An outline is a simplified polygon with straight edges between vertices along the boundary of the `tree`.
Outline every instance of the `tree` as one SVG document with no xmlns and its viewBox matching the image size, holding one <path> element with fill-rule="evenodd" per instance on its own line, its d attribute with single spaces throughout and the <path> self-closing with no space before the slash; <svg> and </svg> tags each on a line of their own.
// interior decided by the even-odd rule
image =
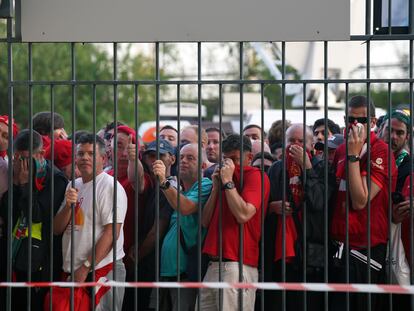
<svg viewBox="0 0 414 311">
<path fill-rule="evenodd" d="M 49 111 L 51 107 L 51 85 L 57 81 L 70 81 L 72 76 L 71 57 L 71 43 L 38 43 L 32 45 L 32 81 L 50 81 L 50 85 L 42 86 L 36 85 L 32 87 L 33 97 L 33 114 L 39 111 Z M 107 81 L 113 78 L 113 57 L 103 45 L 95 44 L 75 44 L 75 76 L 77 81 Z M 128 45 L 125 50 L 119 51 L 118 70 L 118 80 L 155 80 L 154 59 L 141 53 L 131 53 L 131 45 Z M 76 112 L 75 129 L 81 129 L 92 130 L 93 102 L 93 85 L 79 85 L 74 88 Z M 114 110 L 114 85 L 96 85 L 96 121 L 98 128 L 113 120 Z M 72 85 L 53 85 L 54 99 L 54 109 L 64 117 L 67 130 L 71 131 L 72 105 Z M 117 87 L 118 102 L 117 119 L 123 121 L 132 126 L 135 122 L 134 115 L 134 84 L 130 85 Z M 13 94 L 14 119 L 23 127 L 27 126 L 29 118 L 29 88 L 25 86 L 15 86 Z M 28 81 L 29 77 L 28 70 L 28 44 L 20 43 L 13 43 L 13 81 Z M 155 119 L 155 86 L 138 86 L 139 99 L 138 110 L 139 122 Z M 0 114 L 8 114 L 8 86 L 7 47 L 6 43 L 0 43 Z M 0 28 L 5 26 L 0 24 Z"/>
</svg>

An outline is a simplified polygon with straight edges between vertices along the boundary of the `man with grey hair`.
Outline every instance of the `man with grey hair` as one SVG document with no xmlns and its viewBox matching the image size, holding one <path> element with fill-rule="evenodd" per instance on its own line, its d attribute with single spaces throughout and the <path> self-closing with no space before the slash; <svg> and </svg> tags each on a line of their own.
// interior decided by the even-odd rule
<svg viewBox="0 0 414 311">
<path fill-rule="evenodd" d="M 92 134 L 84 134 L 79 138 L 76 150 L 76 163 L 82 176 L 75 180 L 75 188 L 69 183 L 66 193 L 66 197 L 58 213 L 54 219 L 54 234 L 63 234 L 63 269 L 69 278 L 69 274 L 74 272 L 74 282 L 84 282 L 92 276 L 92 264 L 94 264 L 95 272 L 95 281 L 104 281 L 114 279 L 114 270 L 116 270 L 116 281 L 124 281 L 126 272 L 122 259 L 124 255 L 123 244 L 124 240 L 123 225 L 127 208 L 127 199 L 126 194 L 120 183 L 117 181 L 116 207 L 113 202 L 114 192 L 114 178 L 103 171 L 103 164 L 105 156 L 105 143 L 101 138 Z M 114 299 L 116 298 L 115 310 L 121 310 L 125 288 L 117 288 L 115 297 L 113 289 L 102 287 L 97 290 L 95 300 L 96 310 L 105 310 L 112 309 Z M 114 228 L 117 239 L 116 249 L 112 249 Z M 72 204 L 75 204 L 74 213 L 75 224 L 71 224 L 72 214 Z M 92 241 L 91 237 L 94 223 L 95 226 L 96 241 Z M 71 261 L 71 246 L 74 242 L 74 262 Z M 93 243 L 95 243 L 95 262 L 92 262 Z M 117 217 L 115 226 L 113 212 L 115 207 L 117 211 Z M 113 262 L 113 251 L 117 260 Z M 74 240 L 71 239 L 73 229 Z M 95 158 L 95 172 L 93 168 Z M 97 217 L 94 222 L 94 213 Z M 75 270 L 71 271 L 72 264 Z M 94 149 L 94 143 L 96 147 L 96 153 Z M 96 195 L 94 203 L 94 191 Z"/>
<path fill-rule="evenodd" d="M 283 262 L 286 262 L 286 282 L 299 282 L 303 280 L 302 269 L 303 239 L 303 224 L 302 217 L 304 202 L 306 202 L 307 220 L 306 242 L 309 247 L 309 239 L 313 238 L 317 241 L 323 238 L 322 225 L 314 226 L 312 228 L 316 227 L 311 238 L 308 233 L 310 225 L 307 219 L 323 219 L 323 215 L 317 214 L 323 211 L 323 204 L 315 201 L 315 197 L 323 198 L 324 186 L 311 179 L 319 177 L 312 164 L 311 152 L 313 136 L 311 130 L 303 124 L 292 124 L 286 131 L 286 146 L 285 163 L 278 161 L 273 164 L 268 171 L 271 187 L 269 205 L 269 211 L 265 221 L 264 244 L 265 271 L 270 271 L 264 275 L 265 281 L 282 281 L 282 270 Z M 287 292 L 286 310 L 298 310 L 306 302 L 311 310 L 318 310 L 323 307 L 323 296 L 316 294 L 307 294 L 307 302 L 303 301 L 303 296 L 297 292 Z M 323 275 L 323 267 L 317 257 L 314 261 L 310 262 L 309 254 L 307 254 L 307 281 L 324 281 L 319 277 Z M 282 302 L 282 296 L 277 292 L 265 292 L 265 308 L 269 307 Z M 311 250 L 316 250 L 318 255 L 322 244 L 314 243 Z M 283 184 L 285 184 L 286 193 L 283 193 Z M 304 183 L 304 174 L 306 170 L 306 183 Z M 285 243 L 281 240 L 285 236 Z M 286 179 L 282 180 L 284 175 Z"/>
<path fill-rule="evenodd" d="M 162 243 L 160 273 L 164 281 L 177 281 L 177 276 L 181 276 L 180 281 L 196 281 L 198 271 L 191 271 L 190 264 L 193 268 L 197 259 L 191 256 L 197 247 L 199 200 L 202 208 L 209 196 L 211 191 L 212 184 L 211 180 L 205 177 L 201 179 L 201 184 L 199 188 L 198 174 L 203 172 L 198 167 L 198 148 L 197 144 L 187 144 L 182 147 L 180 153 L 180 169 L 179 173 L 182 189 L 181 193 L 166 177 L 166 166 L 162 161 L 158 160 L 154 163 L 153 169 L 154 173 L 158 178 L 160 183 L 160 188 L 168 202 L 175 211 L 172 215 L 167 233 Z M 181 305 L 179 309 L 177 304 L 178 300 L 178 290 L 168 289 L 162 303 L 165 306 L 170 298 L 172 304 L 168 309 L 173 310 L 194 310 L 196 296 L 197 292 L 196 289 L 181 289 L 180 293 Z M 180 257 L 180 265 L 178 268 L 177 253 Z M 180 222 L 176 221 L 180 212 Z M 181 245 L 177 248 L 178 240 Z M 180 233 L 180 238 L 178 235 L 178 230 Z"/>
</svg>

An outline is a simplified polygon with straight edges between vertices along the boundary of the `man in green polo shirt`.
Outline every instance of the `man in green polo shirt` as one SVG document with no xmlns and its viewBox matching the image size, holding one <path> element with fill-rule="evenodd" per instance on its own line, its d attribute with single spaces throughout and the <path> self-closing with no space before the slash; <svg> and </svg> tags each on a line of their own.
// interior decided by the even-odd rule
<svg viewBox="0 0 414 311">
<path fill-rule="evenodd" d="M 193 259 L 188 259 L 188 252 L 192 247 L 196 246 L 198 229 L 198 212 L 199 200 L 203 207 L 210 194 L 212 186 L 211 180 L 207 178 L 201 178 L 201 190 L 199 195 L 198 172 L 198 144 L 188 144 L 183 146 L 180 152 L 179 173 L 182 191 L 178 192 L 176 188 L 172 186 L 165 176 L 165 168 L 163 162 L 157 160 L 153 166 L 154 173 L 159 179 L 161 189 L 170 204 L 175 210 L 171 217 L 168 231 L 163 241 L 161 252 L 161 277 L 166 281 L 177 281 L 177 276 L 180 276 L 180 281 L 188 281 L 187 269 L 188 261 Z M 197 289 L 180 289 L 180 306 L 179 310 L 194 310 Z M 167 289 L 166 295 L 162 295 L 162 304 L 167 301 L 171 301 L 171 310 L 178 310 L 178 289 Z M 180 244 L 179 265 L 177 261 L 177 241 Z M 177 220 L 178 216 L 178 207 L 180 214 L 179 229 Z M 178 237 L 179 230 L 182 237 Z M 179 194 L 179 205 L 177 204 L 178 198 Z"/>
</svg>

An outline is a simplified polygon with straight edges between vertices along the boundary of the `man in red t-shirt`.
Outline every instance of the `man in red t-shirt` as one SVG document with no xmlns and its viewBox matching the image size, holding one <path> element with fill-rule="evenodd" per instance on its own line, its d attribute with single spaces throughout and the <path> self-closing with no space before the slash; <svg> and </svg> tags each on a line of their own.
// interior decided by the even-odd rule
<svg viewBox="0 0 414 311">
<path fill-rule="evenodd" d="M 204 208 L 202 218 L 202 225 L 209 229 L 204 244 L 203 252 L 210 257 L 210 263 L 203 282 L 219 282 L 219 272 L 221 268 L 223 282 L 239 282 L 239 260 L 242 255 L 243 269 L 243 282 L 258 282 L 259 241 L 261 236 L 261 215 L 266 212 L 270 188 L 269 181 L 266 174 L 262 175 L 259 169 L 250 166 L 252 158 L 251 143 L 248 137 L 232 134 L 225 139 L 222 144 L 222 150 L 225 159 L 220 168 L 216 169 L 212 176 L 213 186 L 211 194 Z M 218 289 L 202 289 L 200 293 L 200 309 L 219 309 Z M 236 310 L 238 305 L 238 291 L 232 290 L 223 290 L 223 310 Z M 255 299 L 255 290 L 250 289 L 243 292 L 243 310 L 253 310 Z M 243 254 L 240 249 L 239 231 L 241 226 L 243 227 Z M 220 247 L 222 247 L 222 265 L 220 266 Z M 222 191 L 222 203 L 220 207 L 219 191 Z M 243 138 L 243 153 L 240 152 L 241 144 Z M 222 224 L 220 228 L 220 210 L 222 215 Z M 222 231 L 222 242 L 219 238 L 219 231 Z M 241 168 L 243 177 L 241 188 Z M 262 186 L 262 176 L 265 180 Z"/>
<path fill-rule="evenodd" d="M 331 238 L 338 243 L 338 249 L 331 262 L 329 275 L 332 282 L 341 283 L 346 282 L 346 248 L 345 244 L 347 231 L 349 235 L 349 283 L 367 283 L 367 270 L 370 266 L 371 283 L 383 283 L 386 251 L 386 244 L 388 240 L 388 211 L 389 185 L 388 168 L 391 164 L 391 188 L 395 190 L 397 171 L 393 154 L 388 152 L 388 145 L 378 138 L 371 130 L 376 125 L 375 106 L 364 96 L 355 96 L 350 99 L 348 107 L 348 115 L 346 136 L 348 134 L 348 154 L 345 143 L 338 148 L 334 158 L 338 188 L 331 224 Z M 367 310 L 367 297 L 363 294 L 350 294 L 350 310 Z M 346 294 L 335 294 L 333 299 L 329 299 L 331 310 L 343 310 L 346 306 Z M 367 238 L 368 228 L 368 206 L 370 202 L 370 216 L 370 242 Z M 372 309 L 377 310 L 378 298 L 372 294 Z M 349 204 L 348 228 L 346 224 L 346 199 L 348 195 Z M 370 184 L 368 186 L 368 151 L 369 156 Z M 371 261 L 367 263 L 368 249 L 370 247 Z M 367 137 L 370 133 L 370 148 L 367 147 Z M 346 173 L 346 166 L 348 166 L 348 184 Z M 370 113 L 368 118 L 368 105 Z"/>
<path fill-rule="evenodd" d="M 128 204 L 126 216 L 124 224 L 124 248 L 125 254 L 129 254 L 129 249 L 134 243 L 134 231 L 135 209 L 135 192 L 133 186 L 128 179 L 128 145 L 136 143 L 135 131 L 127 126 L 122 125 L 117 127 L 117 147 L 114 146 L 115 140 L 112 140 L 112 159 L 115 159 L 115 150 L 116 148 L 117 172 L 117 178 L 127 194 Z M 114 176 L 114 171 L 112 168 L 108 173 L 109 175 Z"/>
</svg>

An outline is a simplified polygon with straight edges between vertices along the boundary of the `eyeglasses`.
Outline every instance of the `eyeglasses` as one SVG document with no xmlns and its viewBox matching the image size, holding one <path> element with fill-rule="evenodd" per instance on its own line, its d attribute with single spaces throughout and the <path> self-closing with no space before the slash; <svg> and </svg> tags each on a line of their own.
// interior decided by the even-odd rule
<svg viewBox="0 0 414 311">
<path fill-rule="evenodd" d="M 368 123 L 368 117 L 356 117 L 348 116 L 348 124 L 359 123 L 364 124 Z"/>
</svg>

